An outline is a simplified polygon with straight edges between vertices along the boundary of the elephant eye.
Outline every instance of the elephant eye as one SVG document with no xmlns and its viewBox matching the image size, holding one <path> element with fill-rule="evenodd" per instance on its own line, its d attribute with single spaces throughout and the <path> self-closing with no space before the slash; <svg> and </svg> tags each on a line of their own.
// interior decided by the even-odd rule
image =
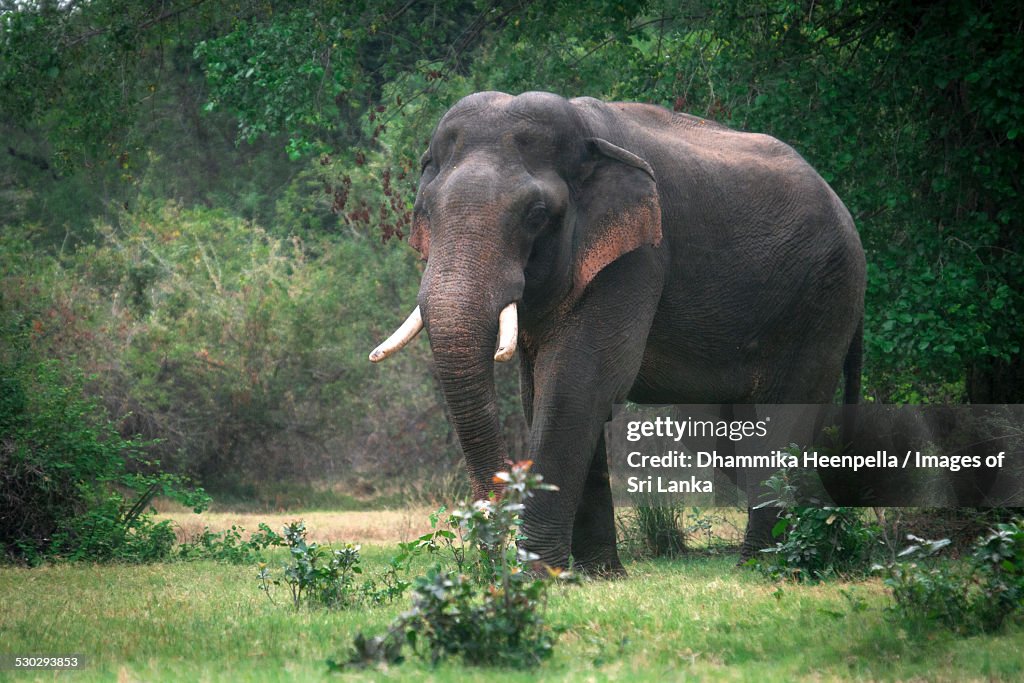
<svg viewBox="0 0 1024 683">
<path fill-rule="evenodd" d="M 527 213 L 524 224 L 527 229 L 534 231 L 539 230 L 545 226 L 549 219 L 547 208 L 543 203 L 539 203 L 532 206 Z"/>
</svg>

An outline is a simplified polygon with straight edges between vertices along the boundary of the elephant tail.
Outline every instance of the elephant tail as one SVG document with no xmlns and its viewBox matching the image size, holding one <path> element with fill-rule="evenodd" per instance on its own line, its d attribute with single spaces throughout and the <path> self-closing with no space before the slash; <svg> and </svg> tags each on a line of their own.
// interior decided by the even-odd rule
<svg viewBox="0 0 1024 683">
<path fill-rule="evenodd" d="M 862 316 L 849 347 L 844 363 L 844 404 L 857 404 L 860 398 L 861 386 L 861 376 L 863 365 L 863 338 L 864 320 Z"/>
<path fill-rule="evenodd" d="M 857 331 L 853 333 L 853 338 L 850 342 L 850 347 L 846 353 L 846 359 L 843 363 L 844 386 L 843 397 L 843 403 L 856 403 L 860 401 L 860 373 L 864 366 L 864 317 L 860 316 L 860 321 L 857 325 Z"/>
</svg>

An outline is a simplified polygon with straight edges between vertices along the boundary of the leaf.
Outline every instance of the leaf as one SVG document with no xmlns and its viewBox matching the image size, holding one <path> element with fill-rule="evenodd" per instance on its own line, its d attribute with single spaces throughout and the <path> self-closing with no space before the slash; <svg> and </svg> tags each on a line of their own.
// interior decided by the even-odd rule
<svg viewBox="0 0 1024 683">
<path fill-rule="evenodd" d="M 774 538 L 778 538 L 785 532 L 789 525 L 789 519 L 780 519 L 772 528 L 771 533 Z"/>
</svg>

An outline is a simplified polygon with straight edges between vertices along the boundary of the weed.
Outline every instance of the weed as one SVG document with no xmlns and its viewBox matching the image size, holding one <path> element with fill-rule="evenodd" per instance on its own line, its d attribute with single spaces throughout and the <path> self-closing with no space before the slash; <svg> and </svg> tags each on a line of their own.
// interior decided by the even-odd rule
<svg viewBox="0 0 1024 683">
<path fill-rule="evenodd" d="M 221 532 L 212 532 L 208 526 L 191 541 L 180 544 L 177 549 L 179 558 L 188 560 L 207 559 L 237 564 L 251 564 L 263 560 L 263 551 L 270 547 L 285 545 L 285 538 L 273 531 L 266 524 L 260 523 L 257 532 L 251 533 L 248 540 L 242 540 L 243 527 L 235 525 Z"/>
<path fill-rule="evenodd" d="M 783 510 L 771 533 L 777 540 L 775 546 L 762 550 L 762 559 L 754 558 L 748 563 L 772 578 L 784 577 L 799 581 L 818 581 L 832 577 L 846 577 L 866 574 L 870 571 L 872 554 L 879 545 L 879 526 L 865 521 L 860 509 L 851 507 L 818 507 L 796 504 L 795 500 L 800 487 L 799 474 L 783 470 L 770 477 L 766 484 L 775 493 L 775 499 L 762 504 L 768 506 L 779 506 Z"/>
<path fill-rule="evenodd" d="M 273 578 L 264 563 L 260 564 L 258 578 L 261 588 L 273 602 L 269 585 L 288 585 L 293 606 L 298 609 L 304 604 L 328 607 L 349 607 L 361 601 L 363 595 L 355 586 L 355 576 L 362 573 L 360 562 L 360 546 L 347 542 L 338 550 L 312 542 L 307 542 L 305 524 L 300 520 L 286 525 L 283 530 L 284 543 L 289 549 L 291 564 L 285 566 L 282 579 Z"/>
<path fill-rule="evenodd" d="M 495 476 L 505 486 L 501 496 L 475 502 L 472 506 L 455 511 L 448 519 L 449 529 L 437 529 L 414 542 L 416 548 L 453 551 L 455 571 L 436 564 L 412 583 L 412 609 L 399 617 L 384 635 L 368 639 L 361 633 L 356 637 L 353 649 L 344 661 L 328 661 L 329 668 L 337 669 L 377 662 L 397 663 L 402 657 L 402 646 L 407 643 L 417 654 L 433 663 L 454 656 L 471 665 L 535 666 L 550 655 L 558 633 L 544 622 L 547 590 L 552 580 L 569 578 L 568 573 L 545 569 L 539 577 L 524 569 L 538 558 L 516 548 L 515 542 L 522 539 L 520 514 L 525 500 L 537 489 L 553 489 L 538 475 L 528 473 L 531 463 L 527 461 Z"/>
<path fill-rule="evenodd" d="M 931 541 L 908 535 L 913 543 L 899 554 L 904 560 L 876 568 L 892 592 L 894 604 L 889 610 L 897 619 L 916 624 L 937 623 L 961 635 L 993 632 L 999 629 L 1007 618 L 1019 614 L 1024 606 L 1024 519 L 995 525 L 988 535 L 977 539 L 970 559 L 965 563 L 929 562 L 930 558 L 951 543 L 948 539 Z"/>
</svg>

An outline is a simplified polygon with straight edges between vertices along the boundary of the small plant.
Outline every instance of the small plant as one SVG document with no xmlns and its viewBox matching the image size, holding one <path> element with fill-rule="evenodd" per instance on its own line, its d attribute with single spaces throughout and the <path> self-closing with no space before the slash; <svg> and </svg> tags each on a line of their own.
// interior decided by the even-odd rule
<svg viewBox="0 0 1024 683">
<path fill-rule="evenodd" d="M 354 585 L 355 576 L 362 573 L 359 553 L 361 547 L 347 542 L 341 549 L 334 549 L 306 540 L 306 528 L 303 521 L 295 521 L 283 527 L 283 535 L 291 557 L 291 564 L 285 567 L 282 580 L 272 577 L 265 563 L 260 563 L 258 577 L 261 588 L 273 602 L 270 586 L 284 583 L 289 587 L 293 606 L 298 610 L 303 603 L 328 607 L 349 607 L 361 601 L 362 597 Z"/>
<path fill-rule="evenodd" d="M 260 534 L 253 534 L 249 540 L 238 547 L 249 548 L 249 553 L 237 552 L 239 556 L 248 557 L 271 545 L 283 545 L 288 547 L 292 563 L 284 567 L 282 578 L 275 578 L 266 562 L 259 561 L 257 579 L 261 589 L 273 603 L 272 586 L 288 585 L 293 606 L 297 609 L 303 604 L 335 608 L 345 608 L 367 604 L 379 605 L 389 603 L 402 596 L 411 584 L 403 575 L 408 575 L 412 558 L 425 551 L 425 537 L 412 542 L 400 544 L 400 552 L 390 559 L 387 567 L 378 578 L 367 578 L 360 584 L 356 584 L 356 576 L 364 573 L 360 564 L 360 546 L 346 542 L 339 550 L 306 541 L 306 525 L 300 520 L 283 527 L 283 538 L 262 524 Z"/>
<path fill-rule="evenodd" d="M 442 506 L 428 517 L 433 530 L 409 542 L 399 544 L 400 553 L 391 560 L 408 570 L 412 559 L 425 553 L 436 556 L 440 555 L 449 557 L 458 572 L 463 572 L 467 563 L 467 544 L 456 514 L 445 515 L 446 507 Z"/>
<path fill-rule="evenodd" d="M 178 545 L 178 557 L 186 560 L 207 559 L 237 564 L 250 564 L 262 561 L 264 552 L 268 547 L 285 545 L 285 538 L 273 531 L 264 523 L 260 523 L 257 532 L 251 533 L 248 540 L 242 540 L 243 527 L 235 525 L 221 532 L 212 532 L 208 526 L 193 540 Z"/>
<path fill-rule="evenodd" d="M 980 605 L 979 616 L 984 631 L 994 631 L 1001 626 L 1006 617 L 1024 607 L 1024 519 L 1018 519 L 1012 522 L 997 524 L 987 537 L 979 539 L 972 556 L 972 564 L 980 578 L 983 598 Z"/>
<path fill-rule="evenodd" d="M 473 665 L 535 666 L 550 655 L 558 632 L 547 625 L 543 617 L 548 587 L 554 579 L 569 579 L 568 573 L 544 568 L 538 577 L 525 569 L 538 558 L 516 548 L 515 541 L 522 540 L 520 515 L 526 499 L 536 490 L 555 488 L 542 483 L 541 476 L 529 473 L 529 460 L 496 475 L 496 480 L 504 485 L 503 493 L 454 512 L 448 519 L 460 532 L 440 533 L 434 532 L 418 539 L 422 548 L 438 542 L 454 550 L 457 537 L 467 542 L 455 555 L 457 571 L 448 570 L 437 564 L 413 582 L 412 609 L 399 617 L 384 635 L 368 639 L 359 633 L 347 661 L 327 663 L 333 669 L 382 661 L 397 663 L 401 658 L 402 644 L 408 644 L 416 653 L 434 663 L 453 656 Z"/>
<path fill-rule="evenodd" d="M 735 527 L 724 515 L 694 506 L 687 508 L 681 505 L 642 505 L 638 504 L 617 519 L 622 546 L 635 557 L 679 557 L 689 550 L 700 550 L 704 552 L 714 552 L 719 542 L 716 538 L 716 528 L 731 527 L 735 532 Z M 652 501 L 634 498 L 634 503 L 644 503 Z"/>
<path fill-rule="evenodd" d="M 682 526 L 683 507 L 678 505 L 641 505 L 633 508 L 633 524 L 642 542 L 645 554 L 651 557 L 663 557 L 674 558 L 686 553 L 686 536 Z"/>
<path fill-rule="evenodd" d="M 1024 606 L 1024 521 L 1017 520 L 1013 522 L 997 524 L 988 535 L 977 540 L 972 555 L 966 563 L 929 563 L 930 558 L 951 542 L 947 539 L 931 541 L 908 535 L 912 543 L 898 555 L 905 560 L 875 569 L 885 577 L 884 582 L 892 591 L 894 602 L 891 612 L 898 619 L 912 623 L 937 623 L 961 635 L 992 632 L 998 630 L 1008 617 L 1019 614 Z"/>
<path fill-rule="evenodd" d="M 801 489 L 800 474 L 782 469 L 765 483 L 777 497 L 761 506 L 778 506 L 784 509 L 772 530 L 773 537 L 778 539 L 775 546 L 763 550 L 762 559 L 753 559 L 748 563 L 772 578 L 783 577 L 799 581 L 819 581 L 827 578 L 866 574 L 870 571 L 872 554 L 878 544 L 879 532 L 877 525 L 867 522 L 858 508 L 848 507 L 815 507 L 795 503 Z"/>
</svg>

